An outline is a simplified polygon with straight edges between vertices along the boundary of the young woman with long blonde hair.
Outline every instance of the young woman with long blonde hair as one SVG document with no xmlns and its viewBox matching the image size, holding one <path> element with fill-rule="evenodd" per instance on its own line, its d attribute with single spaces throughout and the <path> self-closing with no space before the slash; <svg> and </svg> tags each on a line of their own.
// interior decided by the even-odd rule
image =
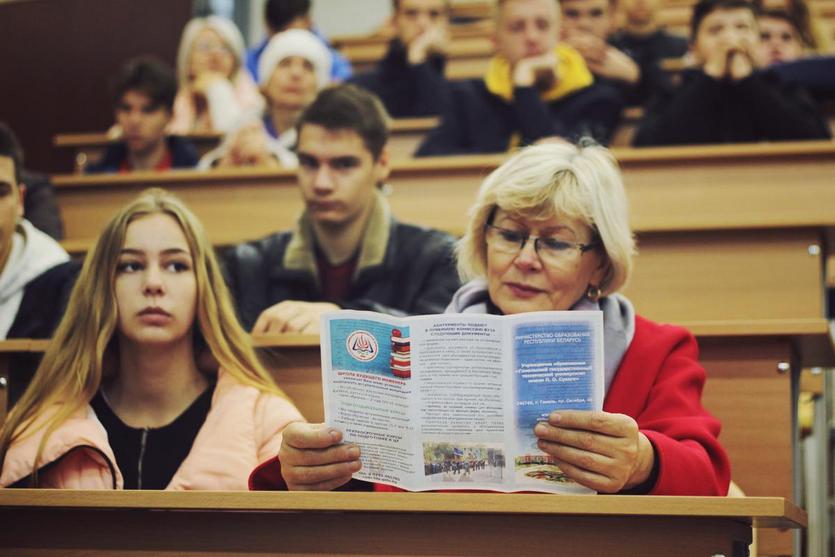
<svg viewBox="0 0 835 557">
<path fill-rule="evenodd" d="M 284 426 L 303 418 L 258 361 L 246 334 L 239 325 L 215 256 L 199 221 L 178 199 L 157 188 L 145 192 L 114 216 L 87 257 L 64 316 L 27 391 L 8 416 L 0 432 L 0 486 L 69 488 L 198 489 L 246 489 L 249 482 L 274 468 Z"/>
</svg>

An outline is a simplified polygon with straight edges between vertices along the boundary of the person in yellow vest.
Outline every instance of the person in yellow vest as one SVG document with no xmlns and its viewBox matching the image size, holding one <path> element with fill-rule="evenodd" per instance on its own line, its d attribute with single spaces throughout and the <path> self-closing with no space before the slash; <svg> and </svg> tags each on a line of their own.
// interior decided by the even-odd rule
<svg viewBox="0 0 835 557">
<path fill-rule="evenodd" d="M 494 40 L 497 54 L 491 59 L 484 78 L 450 84 L 449 93 L 439 126 L 428 135 L 418 150 L 417 156 L 502 152 L 552 137 L 575 139 L 582 136 L 590 136 L 605 144 L 617 124 L 623 104 L 622 96 L 613 87 L 593 83 L 593 77 L 581 55 L 572 47 L 558 42 L 560 23 L 559 6 L 557 0 L 499 0 L 496 5 Z"/>
</svg>

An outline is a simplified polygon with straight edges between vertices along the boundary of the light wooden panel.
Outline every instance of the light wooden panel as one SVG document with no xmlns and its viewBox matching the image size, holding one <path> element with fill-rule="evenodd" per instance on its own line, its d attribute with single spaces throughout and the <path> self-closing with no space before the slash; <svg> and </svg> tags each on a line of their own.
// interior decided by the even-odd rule
<svg viewBox="0 0 835 557">
<path fill-rule="evenodd" d="M 835 222 L 835 188 L 830 186 L 835 175 L 835 143 L 827 141 L 699 147 L 677 147 L 613 150 L 621 165 L 631 207 L 633 228 L 639 232 L 657 231 L 812 226 L 832 226 Z M 164 186 L 184 197 L 207 226 L 215 242 L 237 242 L 291 226 L 302 206 L 291 171 L 252 169 L 237 169 L 208 172 L 188 171 L 100 176 L 56 176 L 54 180 L 69 242 L 90 242 L 113 212 L 145 186 Z M 503 155 L 442 157 L 393 162 L 390 201 L 395 214 L 402 220 L 461 234 L 464 229 L 467 212 L 483 179 L 505 159 Z"/>
<path fill-rule="evenodd" d="M 814 318 L 823 316 L 822 256 L 814 247 L 819 247 L 822 239 L 818 230 L 780 230 L 703 232 L 649 234 L 640 236 L 633 277 L 623 292 L 633 301 L 638 312 L 656 320 L 673 322 L 721 319 L 738 320 Z"/>
<path fill-rule="evenodd" d="M 781 499 L 688 498 L 621 497 L 617 496 L 579 497 L 575 496 L 463 494 L 266 493 L 55 492 L 53 498 L 32 490 L 14 490 L 0 493 L 0 518 L 5 526 L 4 555 L 70 555 L 74 556 L 147 555 L 506 555 L 508 546 L 527 554 L 614 555 L 695 555 L 733 554 L 750 542 L 752 522 L 758 527 L 777 526 L 799 527 L 806 524 L 805 512 Z M 93 526 L 97 535 L 88 535 Z"/>
</svg>

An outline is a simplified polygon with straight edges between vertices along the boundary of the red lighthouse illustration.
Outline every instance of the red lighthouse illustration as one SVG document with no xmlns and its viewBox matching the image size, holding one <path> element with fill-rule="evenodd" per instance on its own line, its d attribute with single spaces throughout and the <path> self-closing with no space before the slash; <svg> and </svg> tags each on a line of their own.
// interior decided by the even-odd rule
<svg viewBox="0 0 835 557">
<path fill-rule="evenodd" d="M 394 376 L 405 379 L 411 377 L 411 369 L 410 338 L 402 336 L 402 332 L 398 329 L 393 329 L 391 336 L 391 358 L 390 362 L 391 370 Z"/>
</svg>

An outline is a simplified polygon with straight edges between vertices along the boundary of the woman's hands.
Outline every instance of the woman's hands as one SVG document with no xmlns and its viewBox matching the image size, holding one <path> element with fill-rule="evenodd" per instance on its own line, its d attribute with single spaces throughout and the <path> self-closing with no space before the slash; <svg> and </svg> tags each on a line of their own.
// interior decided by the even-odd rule
<svg viewBox="0 0 835 557">
<path fill-rule="evenodd" d="M 649 478 L 655 461 L 654 448 L 646 436 L 640 432 L 634 419 L 626 415 L 597 411 L 566 411 L 552 412 L 547 422 L 538 423 L 534 429 L 540 449 L 557 459 L 561 471 L 580 484 L 604 493 L 614 493 L 640 485 Z"/>
<path fill-rule="evenodd" d="M 283 432 L 282 444 L 279 453 L 282 475 L 289 490 L 332 490 L 348 482 L 353 474 L 361 468 L 359 447 L 355 445 L 342 445 L 342 432 L 321 424 L 313 424 L 302 422 L 295 422 L 288 425 Z"/>
</svg>

